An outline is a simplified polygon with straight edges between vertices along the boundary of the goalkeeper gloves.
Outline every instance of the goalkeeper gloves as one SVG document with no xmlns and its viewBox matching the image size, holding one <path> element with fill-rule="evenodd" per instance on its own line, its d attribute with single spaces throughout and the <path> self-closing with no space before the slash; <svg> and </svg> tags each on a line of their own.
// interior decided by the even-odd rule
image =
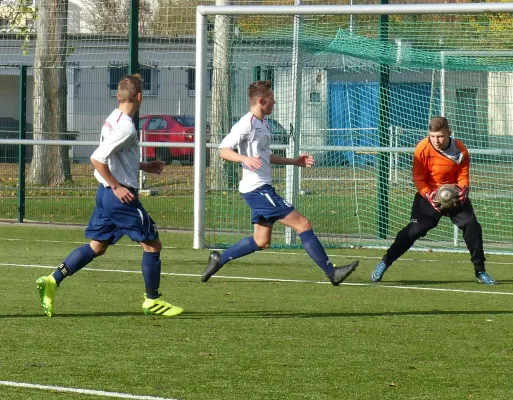
<svg viewBox="0 0 513 400">
<path fill-rule="evenodd" d="M 458 197 L 461 204 L 463 204 L 468 198 L 469 192 L 469 188 L 466 186 L 460 187 L 459 185 L 455 184 L 454 185 L 455 187 L 459 189 Z"/>
<path fill-rule="evenodd" d="M 426 193 L 426 197 L 429 202 L 434 209 L 439 212 L 441 212 L 441 204 L 436 201 L 435 200 L 436 190 Z"/>
</svg>

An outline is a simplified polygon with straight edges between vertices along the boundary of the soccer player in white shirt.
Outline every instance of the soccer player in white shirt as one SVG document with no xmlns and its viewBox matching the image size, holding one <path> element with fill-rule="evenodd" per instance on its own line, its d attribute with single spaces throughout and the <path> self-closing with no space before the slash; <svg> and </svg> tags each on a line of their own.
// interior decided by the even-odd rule
<svg viewBox="0 0 513 400">
<path fill-rule="evenodd" d="M 117 96 L 119 105 L 104 122 L 99 146 L 91 156 L 91 162 L 95 168 L 94 175 L 99 183 L 96 195 L 96 205 L 84 234 L 91 242 L 73 250 L 63 262 L 51 275 L 40 277 L 36 282 L 40 297 L 41 306 L 50 318 L 54 313 L 54 295 L 63 279 L 75 273 L 88 264 L 95 258 L 104 254 L 109 246 L 114 244 L 125 235 L 143 247 L 142 270 L 146 291 L 142 307 L 145 314 L 172 316 L 181 314 L 183 309 L 161 300 L 158 292 L 161 268 L 160 253 L 162 246 L 155 223 L 139 201 L 137 190 L 137 176 L 139 169 L 147 172 L 161 174 L 165 163 L 159 161 L 139 163 L 139 139 L 132 119 L 139 109 L 143 98 L 142 80 L 139 74 L 124 76 L 119 82 Z"/>
<path fill-rule="evenodd" d="M 349 276 L 358 265 L 358 260 L 341 267 L 334 266 L 329 259 L 323 247 L 312 229 L 311 222 L 291 205 L 277 194 L 271 183 L 271 164 L 290 165 L 301 167 L 311 167 L 314 163 L 313 157 L 305 153 L 294 159 L 274 155 L 270 149 L 271 135 L 268 124 L 264 118 L 272 113 L 275 101 L 270 81 L 258 81 L 251 84 L 248 89 L 248 97 L 251 110 L 237 122 L 220 144 L 220 155 L 223 159 L 241 164 L 244 172 L 238 188 L 245 201 L 251 208 L 254 227 L 253 236 L 245 238 L 228 248 L 221 254 L 216 251 L 211 252 L 207 266 L 200 281 L 206 282 L 227 262 L 270 247 L 273 224 L 277 221 L 297 232 L 306 251 L 316 264 L 322 269 L 333 285 L 337 286 Z"/>
</svg>

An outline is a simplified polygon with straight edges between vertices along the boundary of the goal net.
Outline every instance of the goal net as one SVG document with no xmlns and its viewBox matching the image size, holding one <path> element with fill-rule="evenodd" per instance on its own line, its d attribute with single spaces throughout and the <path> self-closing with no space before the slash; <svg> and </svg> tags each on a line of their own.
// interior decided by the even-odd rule
<svg viewBox="0 0 513 400">
<path fill-rule="evenodd" d="M 331 13 L 334 9 L 311 5 L 319 15 L 266 15 L 254 7 L 255 12 L 249 13 L 242 7 L 227 7 L 233 15 L 213 15 L 213 7 L 205 8 L 208 49 L 206 53 L 205 92 L 205 116 L 210 128 L 209 143 L 210 165 L 202 168 L 207 193 L 195 203 L 204 207 L 204 231 L 196 226 L 196 235 L 203 238 L 206 246 L 223 247 L 252 232 L 250 212 L 237 189 L 241 171 L 240 166 L 220 161 L 215 148 L 237 120 L 248 111 L 247 87 L 254 80 L 272 80 L 277 104 L 269 117 L 274 151 L 292 157 L 303 152 L 313 154 L 316 164 L 314 168 L 273 167 L 273 180 L 278 192 L 311 220 L 315 231 L 327 247 L 362 246 L 388 246 L 398 231 L 408 224 L 415 189 L 411 172 L 414 146 L 427 135 L 428 122 L 432 117 L 442 115 L 448 118 L 453 136 L 463 140 L 471 154 L 471 199 L 484 232 L 486 250 L 510 251 L 513 238 L 513 177 L 513 47 L 513 15 L 509 12 L 456 11 L 427 13 L 417 5 L 410 5 L 409 11 L 385 16 L 368 13 L 381 7 L 369 5 L 352 8 L 352 14 Z M 466 250 L 461 236 L 447 218 L 443 218 L 438 227 L 416 243 L 417 247 Z M 273 245 L 278 246 L 300 245 L 294 234 L 276 224 Z M 431 5 L 426 7 L 473 6 L 477 4 Z"/>
</svg>

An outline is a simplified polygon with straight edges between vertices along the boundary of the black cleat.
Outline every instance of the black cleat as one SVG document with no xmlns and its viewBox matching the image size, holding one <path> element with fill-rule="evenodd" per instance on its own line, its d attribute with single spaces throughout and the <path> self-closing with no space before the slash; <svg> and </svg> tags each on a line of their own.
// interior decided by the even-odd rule
<svg viewBox="0 0 513 400">
<path fill-rule="evenodd" d="M 349 264 L 341 267 L 337 267 L 335 266 L 333 271 L 331 275 L 329 276 L 328 277 L 333 285 L 335 286 L 339 286 L 356 268 L 359 264 L 359 263 L 358 259 Z"/>
<path fill-rule="evenodd" d="M 210 278 L 212 276 L 222 267 L 219 263 L 220 255 L 221 254 L 217 251 L 212 251 L 209 257 L 209 260 L 201 279 L 201 282 L 207 282 Z"/>
</svg>

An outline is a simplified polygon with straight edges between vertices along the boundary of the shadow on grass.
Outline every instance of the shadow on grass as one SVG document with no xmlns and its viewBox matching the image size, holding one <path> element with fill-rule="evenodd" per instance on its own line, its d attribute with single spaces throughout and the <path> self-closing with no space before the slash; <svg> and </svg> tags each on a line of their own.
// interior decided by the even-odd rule
<svg viewBox="0 0 513 400">
<path fill-rule="evenodd" d="M 443 316 L 460 315 L 513 315 L 513 310 L 426 310 L 424 311 L 418 311 L 362 312 L 353 312 L 319 313 L 321 312 L 301 313 L 280 312 L 272 311 L 227 311 L 205 312 L 185 312 L 180 316 L 168 318 L 164 317 L 148 315 L 138 312 L 109 312 L 87 313 L 59 314 L 52 317 L 50 319 L 69 318 L 92 318 L 115 317 L 138 317 L 152 319 L 172 320 L 187 319 L 233 318 L 248 319 L 289 319 L 318 318 L 353 317 L 414 316 L 428 316 L 439 315 Z M 0 319 L 33 318 L 49 318 L 44 315 L 38 314 L 19 314 L 17 315 L 0 315 Z"/>
</svg>

